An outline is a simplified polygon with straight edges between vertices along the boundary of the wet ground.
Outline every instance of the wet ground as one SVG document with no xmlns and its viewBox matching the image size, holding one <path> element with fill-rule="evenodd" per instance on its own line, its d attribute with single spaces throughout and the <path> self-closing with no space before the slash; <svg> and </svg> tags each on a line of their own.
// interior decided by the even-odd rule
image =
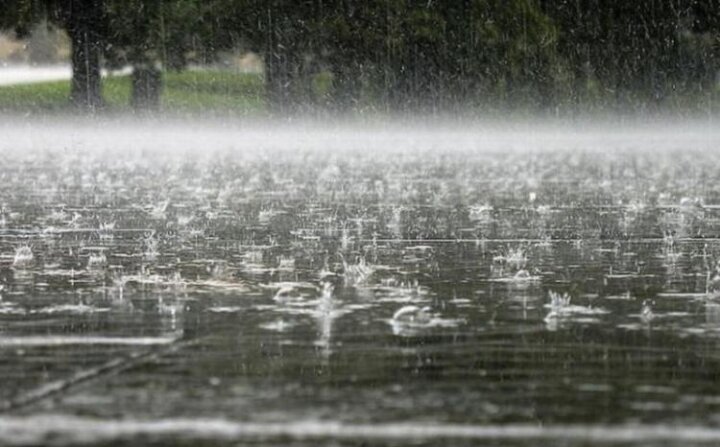
<svg viewBox="0 0 720 447">
<path fill-rule="evenodd" d="M 244 147 L 262 139 L 262 134 L 225 133 L 172 139 L 158 151 L 148 129 L 119 139 L 101 132 L 29 132 L 25 127 L 4 142 L 0 194 L 0 444 L 101 445 L 473 445 L 711 445 L 720 442 L 720 355 L 720 282 L 716 267 L 720 252 L 720 162 L 711 150 L 720 140 L 709 134 L 659 137 L 650 144 L 640 136 L 611 137 L 608 149 L 600 137 L 539 136 L 492 138 L 466 135 L 426 140 L 400 135 L 355 138 L 344 152 L 332 150 L 339 135 L 317 139 L 308 132 L 278 139 L 254 151 Z"/>
</svg>

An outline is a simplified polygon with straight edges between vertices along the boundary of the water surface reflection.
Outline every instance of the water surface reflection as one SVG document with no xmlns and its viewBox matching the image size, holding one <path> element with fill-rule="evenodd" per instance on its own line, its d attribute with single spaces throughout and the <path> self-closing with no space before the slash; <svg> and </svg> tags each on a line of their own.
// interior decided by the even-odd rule
<svg viewBox="0 0 720 447">
<path fill-rule="evenodd" d="M 712 430 L 685 429 L 647 437 L 664 426 L 712 427 L 718 422 L 720 395 L 717 391 L 720 305 L 714 282 L 720 254 L 717 161 L 709 152 L 687 149 L 657 153 L 543 152 L 397 152 L 381 157 L 357 151 L 334 156 L 308 151 L 280 155 L 233 153 L 210 157 L 166 154 L 109 159 L 104 152 L 69 152 L 61 156 L 40 151 L 7 157 L 0 166 L 4 187 L 0 192 L 1 374 L 0 400 L 5 411 L 2 441 L 60 433 L 58 444 L 158 442 L 181 438 L 229 441 L 248 436 L 271 445 L 279 439 L 294 439 L 299 446 L 321 438 L 354 445 L 354 435 L 370 443 L 431 445 L 442 437 L 470 445 L 479 440 L 505 445 L 532 445 L 533 439 L 565 446 L 599 441 L 655 445 L 663 439 L 692 443 L 715 442 L 720 436 Z M 32 435 L 38 417 L 54 428 Z M 204 420 L 180 429 L 174 423 L 198 417 Z"/>
</svg>

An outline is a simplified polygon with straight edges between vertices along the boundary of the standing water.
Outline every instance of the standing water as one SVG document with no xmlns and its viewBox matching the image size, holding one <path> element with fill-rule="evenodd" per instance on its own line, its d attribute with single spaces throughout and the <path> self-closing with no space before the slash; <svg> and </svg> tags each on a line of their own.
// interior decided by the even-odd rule
<svg viewBox="0 0 720 447">
<path fill-rule="evenodd" d="M 371 128 L 171 126 L 67 125 L 3 128 L 0 203 L 0 444 L 7 445 L 408 445 L 582 446 L 587 445 L 717 445 L 720 441 L 720 392 L 716 384 L 720 373 L 720 161 L 712 151 L 720 141 L 720 134 L 703 127 L 642 127 L 638 130 L 543 127 L 456 129 Z"/>
</svg>

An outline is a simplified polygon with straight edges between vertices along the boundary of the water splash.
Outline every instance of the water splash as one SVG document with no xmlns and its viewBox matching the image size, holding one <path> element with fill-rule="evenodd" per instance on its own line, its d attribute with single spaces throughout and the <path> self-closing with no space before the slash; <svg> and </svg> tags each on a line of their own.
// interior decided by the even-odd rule
<svg viewBox="0 0 720 447">
<path fill-rule="evenodd" d="M 13 260 L 13 267 L 20 268 L 27 268 L 31 266 L 34 262 L 35 258 L 31 247 L 26 245 L 17 248 L 14 255 Z"/>
<path fill-rule="evenodd" d="M 355 263 L 348 263 L 344 257 L 342 258 L 344 274 L 343 274 L 345 285 L 349 287 L 357 287 L 367 285 L 370 279 L 376 270 L 376 267 L 368 263 L 363 257 L 359 257 Z"/>
</svg>

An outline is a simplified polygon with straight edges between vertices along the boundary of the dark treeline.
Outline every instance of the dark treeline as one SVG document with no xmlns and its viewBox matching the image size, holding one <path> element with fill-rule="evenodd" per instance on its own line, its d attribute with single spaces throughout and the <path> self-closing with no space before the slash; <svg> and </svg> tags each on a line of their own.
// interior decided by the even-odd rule
<svg viewBox="0 0 720 447">
<path fill-rule="evenodd" d="M 264 60 L 267 102 L 276 111 L 285 112 L 310 107 L 326 107 L 339 112 L 367 108 L 432 112 L 459 108 L 516 107 L 545 110 L 591 106 L 658 109 L 708 97 L 716 91 L 720 61 L 720 0 L 231 0 L 3 0 L 0 26 L 23 33 L 44 18 L 66 30 L 73 44 L 73 102 L 94 108 L 102 104 L 99 75 L 100 64 L 133 66 L 133 100 L 138 107 L 157 106 L 163 70 L 179 70 L 191 63 L 210 63 L 224 50 L 244 50 L 258 52 Z"/>
</svg>

